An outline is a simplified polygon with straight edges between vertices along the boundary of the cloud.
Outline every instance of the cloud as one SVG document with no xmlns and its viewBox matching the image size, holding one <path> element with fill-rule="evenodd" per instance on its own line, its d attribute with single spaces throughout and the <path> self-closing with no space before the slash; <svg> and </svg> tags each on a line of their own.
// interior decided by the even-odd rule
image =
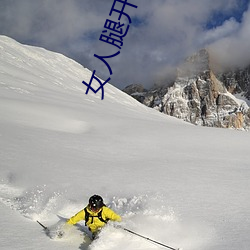
<svg viewBox="0 0 250 250">
<path fill-rule="evenodd" d="M 93 7 L 93 2 L 101 2 L 97 0 L 87 1 L 86 0 L 84 5 L 80 4 L 80 1 L 54 0 L 34 1 L 30 0 L 16 1 L 10 1 L 4 0 L 0 3 L 1 9 L 1 30 L 2 30 L 11 34 L 19 37 L 19 39 L 24 39 L 28 37 L 32 39 L 36 39 L 46 44 L 54 44 L 63 43 L 65 40 L 79 38 L 79 36 L 83 35 L 90 31 L 98 29 L 100 24 L 101 15 L 95 7 Z"/>
<path fill-rule="evenodd" d="M 130 0 L 130 2 L 138 6 L 138 9 L 126 5 L 125 12 L 129 14 L 133 21 L 126 36 L 123 41 L 121 52 L 117 57 L 107 59 L 113 71 L 111 82 L 116 86 L 122 88 L 131 83 L 141 83 L 148 87 L 154 83 L 168 78 L 168 73 L 182 60 L 204 46 L 211 46 L 214 52 L 226 61 L 230 60 L 227 49 L 236 48 L 237 44 L 241 46 L 240 54 L 246 54 L 244 50 L 249 49 L 247 41 L 250 35 L 249 26 L 249 13 L 246 12 L 241 23 L 233 14 L 241 7 L 238 0 L 178 0 L 159 0 L 155 1 L 149 0 Z M 46 0 L 40 1 L 26 0 L 18 1 L 0 0 L 0 33 L 10 36 L 21 42 L 44 47 L 64 54 L 76 60 L 92 70 L 96 70 L 99 76 L 105 79 L 110 75 L 105 65 L 92 55 L 97 54 L 102 56 L 114 54 L 119 50 L 115 47 L 99 40 L 106 19 L 110 18 L 117 22 L 117 15 L 110 17 L 109 12 L 114 0 Z M 225 17 L 222 23 L 218 23 L 217 16 Z M 213 29 L 207 29 L 207 23 L 213 23 Z M 127 23 L 126 17 L 122 17 L 121 21 Z"/>
<path fill-rule="evenodd" d="M 238 28 L 221 39 L 215 40 L 210 46 L 210 51 L 214 54 L 215 59 L 218 63 L 223 65 L 226 67 L 244 67 L 250 64 L 250 55 L 249 57 L 250 45 L 249 41 L 250 39 L 250 9 L 244 13 L 241 23 L 238 23 Z"/>
<path fill-rule="evenodd" d="M 204 45 L 205 44 L 210 44 L 214 42 L 218 41 L 233 34 L 237 33 L 240 27 L 240 25 L 233 17 L 228 20 L 225 21 L 222 25 L 212 29 L 204 31 L 204 33 L 201 37 L 200 39 L 200 43 Z"/>
</svg>

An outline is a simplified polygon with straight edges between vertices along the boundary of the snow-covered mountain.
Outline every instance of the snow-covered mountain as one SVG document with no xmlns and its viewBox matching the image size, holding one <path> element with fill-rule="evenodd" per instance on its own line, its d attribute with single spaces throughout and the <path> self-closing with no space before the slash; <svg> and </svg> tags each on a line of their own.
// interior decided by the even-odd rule
<svg viewBox="0 0 250 250">
<path fill-rule="evenodd" d="M 250 101 L 248 100 L 250 87 L 249 69 L 222 72 L 218 72 L 213 67 L 208 50 L 204 49 L 190 57 L 177 69 L 177 77 L 171 86 L 156 86 L 149 90 L 141 90 L 132 85 L 124 89 L 124 92 L 128 93 L 147 106 L 152 107 L 164 113 L 181 119 L 194 124 L 212 127 L 234 128 L 241 129 L 249 129 L 250 125 L 250 109 L 248 105 Z"/>
<path fill-rule="evenodd" d="M 0 203 L 1 221 L 0 248 L 6 250 L 21 249 L 31 249 L 134 250 L 141 249 L 145 250 L 164 249 L 158 245 L 109 225 L 102 231 L 99 238 L 92 244 L 84 234 L 84 222 L 68 230 L 62 239 L 49 239 L 35 220 L 39 220 L 52 229 L 59 220 L 57 215 L 67 218 L 84 208 L 90 196 L 96 193 L 102 195 L 106 204 L 122 216 L 123 226 L 145 236 L 175 248 L 180 247 L 186 250 L 233 250 L 237 249 L 248 250 L 250 245 L 249 235 L 250 201 L 249 141 L 250 135 L 242 131 L 214 129 L 195 126 L 165 115 L 138 102 L 131 97 L 106 83 L 104 100 L 97 94 L 90 92 L 85 96 L 86 86 L 80 82 L 89 80 L 91 72 L 70 59 L 58 54 L 39 48 L 22 45 L 8 37 L 0 36 Z"/>
</svg>

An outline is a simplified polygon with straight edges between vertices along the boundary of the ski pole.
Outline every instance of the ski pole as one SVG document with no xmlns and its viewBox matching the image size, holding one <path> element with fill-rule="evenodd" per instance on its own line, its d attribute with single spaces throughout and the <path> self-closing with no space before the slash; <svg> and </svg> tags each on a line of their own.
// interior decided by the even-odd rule
<svg viewBox="0 0 250 250">
<path fill-rule="evenodd" d="M 48 228 L 42 224 L 42 223 L 37 220 L 37 223 L 43 227 L 45 231 L 49 229 Z"/>
<path fill-rule="evenodd" d="M 162 243 L 156 241 L 144 236 L 130 230 L 125 228 L 121 228 L 124 230 L 130 233 L 145 239 L 152 242 L 167 248 L 173 250 L 181 250 L 178 248 L 174 248 L 166 245 Z"/>
</svg>

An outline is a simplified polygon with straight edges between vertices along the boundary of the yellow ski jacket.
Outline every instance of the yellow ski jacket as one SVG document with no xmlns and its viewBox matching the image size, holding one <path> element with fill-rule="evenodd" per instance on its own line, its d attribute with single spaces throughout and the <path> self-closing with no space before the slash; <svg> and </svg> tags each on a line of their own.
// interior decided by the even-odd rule
<svg viewBox="0 0 250 250">
<path fill-rule="evenodd" d="M 89 216 L 88 221 L 85 221 L 86 224 L 92 233 L 95 233 L 107 223 L 103 222 L 109 220 L 121 222 L 121 217 L 112 210 L 109 208 L 105 206 L 103 206 L 99 211 L 95 212 L 91 211 L 88 207 L 85 208 L 89 214 Z M 83 209 L 73 216 L 67 221 L 67 224 L 69 224 L 73 225 L 82 220 L 85 220 L 85 210 Z M 104 220 L 104 221 L 100 220 L 98 217 L 98 213 L 99 215 L 101 210 L 101 218 Z"/>
</svg>

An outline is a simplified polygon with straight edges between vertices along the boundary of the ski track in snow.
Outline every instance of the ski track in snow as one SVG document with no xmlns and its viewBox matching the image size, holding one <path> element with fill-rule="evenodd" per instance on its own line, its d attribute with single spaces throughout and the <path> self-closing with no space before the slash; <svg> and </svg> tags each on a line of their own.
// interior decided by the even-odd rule
<svg viewBox="0 0 250 250">
<path fill-rule="evenodd" d="M 0 111 L 8 108 L 10 112 L 6 116 L 2 118 L 3 121 L 8 120 L 9 122 L 13 122 L 30 127 L 44 129 L 61 132 L 71 133 L 75 134 L 82 133 L 89 131 L 91 127 L 87 122 L 70 118 L 70 114 L 68 110 L 68 117 L 65 111 L 63 115 L 60 109 L 54 108 L 47 105 L 41 105 L 33 104 L 31 107 L 30 103 L 9 101 L 5 100 L 7 101 L 1 103 Z M 22 111 L 20 114 L 20 108 Z"/>
<path fill-rule="evenodd" d="M 105 227 L 100 234 L 98 239 L 91 243 L 87 234 L 87 230 L 82 221 L 75 226 L 67 230 L 63 238 L 59 239 L 56 237 L 57 231 L 64 227 L 65 220 L 58 220 L 57 214 L 61 214 L 68 218 L 77 211 L 83 208 L 79 203 L 66 200 L 62 193 L 51 193 L 46 186 L 38 187 L 26 191 L 15 187 L 8 183 L 0 183 L 0 201 L 9 208 L 16 211 L 26 218 L 35 222 L 38 220 L 44 222 L 46 226 L 50 229 L 50 237 L 57 241 L 61 241 L 71 245 L 79 244 L 79 249 L 86 250 L 96 250 L 101 249 L 103 250 L 124 248 L 123 243 L 118 243 L 122 240 L 128 242 L 126 249 L 142 249 L 146 250 L 161 249 L 163 248 L 156 244 L 119 229 L 114 228 L 113 223 Z M 179 220 L 173 209 L 165 206 L 164 197 L 161 195 L 143 195 L 127 198 L 106 197 L 108 201 L 107 205 L 119 213 L 123 218 L 122 226 L 149 238 L 151 237 L 155 240 L 173 247 L 182 244 L 188 246 L 184 249 L 192 249 L 193 246 L 199 246 L 199 244 L 204 244 L 204 239 L 199 242 L 197 235 L 199 235 L 199 224 L 195 230 Z M 161 241 L 165 238 L 166 242 Z"/>
</svg>

